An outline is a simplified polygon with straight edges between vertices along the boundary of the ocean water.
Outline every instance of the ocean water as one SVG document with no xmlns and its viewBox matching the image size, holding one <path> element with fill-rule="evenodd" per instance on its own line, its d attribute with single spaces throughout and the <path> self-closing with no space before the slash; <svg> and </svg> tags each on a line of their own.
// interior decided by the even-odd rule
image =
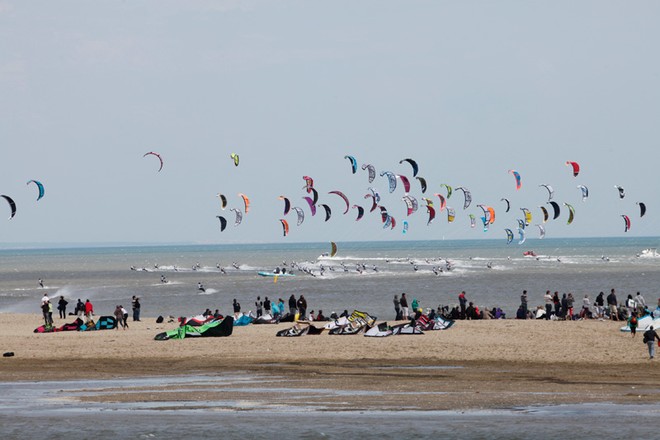
<svg viewBox="0 0 660 440">
<path fill-rule="evenodd" d="M 118 303 L 129 309 L 132 295 L 141 297 L 143 317 L 196 315 L 208 308 L 230 314 L 234 297 L 242 306 L 242 311 L 254 310 L 256 297 L 287 300 L 291 294 L 306 296 L 309 310 L 323 310 L 324 314 L 356 309 L 365 311 L 384 319 L 393 319 L 392 297 L 405 291 L 410 300 L 416 298 L 424 308 L 456 304 L 458 292 L 465 289 L 468 299 L 482 308 L 501 307 L 510 318 L 514 316 L 523 289 L 528 290 L 530 307 L 543 304 L 544 291 L 572 292 L 578 302 L 587 293 L 593 301 L 598 292 L 615 288 L 620 301 L 640 290 L 650 304 L 656 304 L 660 282 L 660 253 L 641 254 L 644 250 L 660 247 L 660 237 L 636 238 L 543 239 L 508 245 L 502 240 L 463 240 L 337 243 L 338 251 L 334 257 L 329 257 L 330 243 L 100 247 L 49 249 L 0 249 L 0 312 L 40 313 L 39 304 L 44 291 L 51 297 L 65 296 L 71 310 L 77 299 L 92 301 L 97 315 L 112 313 Z M 295 277 L 260 277 L 257 271 L 270 271 L 285 264 L 289 271 L 295 265 Z M 196 289 L 199 281 L 206 287 L 205 293 Z M 536 257 L 522 256 L 528 250 L 535 251 Z M 43 279 L 44 289 L 38 286 L 38 279 Z M 169 282 L 160 283 L 163 275 Z"/>
</svg>

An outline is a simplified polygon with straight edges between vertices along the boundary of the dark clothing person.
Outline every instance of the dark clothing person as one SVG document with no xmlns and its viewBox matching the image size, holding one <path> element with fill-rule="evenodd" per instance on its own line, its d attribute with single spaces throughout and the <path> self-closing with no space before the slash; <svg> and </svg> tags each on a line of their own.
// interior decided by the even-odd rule
<svg viewBox="0 0 660 440">
<path fill-rule="evenodd" d="M 241 310 L 241 307 L 239 302 L 235 299 L 233 301 L 233 308 L 234 314 L 239 314 Z"/>
<path fill-rule="evenodd" d="M 269 297 L 265 297 L 263 304 L 264 310 L 266 314 L 270 314 L 271 312 L 271 301 L 267 298 Z"/>
<path fill-rule="evenodd" d="M 59 316 L 62 320 L 66 318 L 66 307 L 68 303 L 69 302 L 65 300 L 63 296 L 61 296 L 58 302 L 58 306 Z"/>
<path fill-rule="evenodd" d="M 467 309 L 466 311 L 467 300 L 465 294 L 463 290 L 458 296 L 460 308 L 460 319 L 466 319 Z"/>
<path fill-rule="evenodd" d="M 395 316 L 395 320 L 400 320 L 401 316 L 401 307 L 400 302 L 397 295 L 394 295 L 393 304 L 394 304 Z"/>
<path fill-rule="evenodd" d="M 132 302 L 133 321 L 140 321 L 140 313 L 141 305 L 139 301 L 139 298 L 133 295 Z"/>
<path fill-rule="evenodd" d="M 297 310 L 297 302 L 295 296 L 292 294 L 289 299 L 288 301 L 288 305 L 290 310 L 291 315 L 292 313 L 294 316 Z"/>
<path fill-rule="evenodd" d="M 303 295 L 301 294 L 297 302 L 297 306 L 300 316 L 299 314 L 299 319 L 304 320 L 306 315 L 307 303 Z"/>
</svg>

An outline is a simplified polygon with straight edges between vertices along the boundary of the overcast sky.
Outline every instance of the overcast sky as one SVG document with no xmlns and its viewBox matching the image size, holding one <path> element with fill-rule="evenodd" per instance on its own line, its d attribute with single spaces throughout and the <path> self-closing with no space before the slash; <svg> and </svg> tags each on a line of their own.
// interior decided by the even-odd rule
<svg viewBox="0 0 660 440">
<path fill-rule="evenodd" d="M 559 219 L 545 223 L 546 237 L 655 236 L 660 229 L 658 191 L 660 187 L 660 3 L 653 1 L 288 1 L 52 1 L 0 0 L 0 193 L 15 199 L 18 213 L 8 222 L 9 206 L 0 198 L 0 243 L 215 243 L 437 239 L 448 238 L 505 238 L 504 228 L 515 230 L 524 206 L 534 214 L 528 237 L 536 238 L 547 193 L 540 183 L 554 186 L 555 199 L 564 209 Z M 362 164 L 408 176 L 421 209 L 407 218 L 401 185 L 390 195 L 386 177 L 378 176 L 370 185 L 362 168 L 352 175 L 347 154 Z M 343 190 L 352 205 L 371 206 L 364 197 L 371 185 L 381 193 L 381 203 L 397 221 L 395 230 L 383 229 L 379 213 L 368 213 L 356 223 L 356 208 L 344 215 L 344 201 L 328 191 Z M 469 188 L 473 204 L 465 211 L 460 191 L 447 201 L 456 211 L 456 220 L 449 224 L 445 210 L 429 225 L 423 196 L 432 199 L 437 210 L 442 183 Z M 330 205 L 333 217 L 325 223 L 322 212 L 313 217 L 303 197 L 303 174 L 314 178 L 320 202 Z M 477 203 L 493 206 L 498 216 L 488 232 L 470 226 L 468 214 L 482 215 Z M 297 226 L 294 212 L 283 216 L 282 194 L 306 212 L 304 224 Z M 238 192 L 246 194 L 252 203 L 240 226 L 234 226 L 233 208 L 243 208 Z M 421 190 L 404 158 L 414 158 L 429 186 L 425 195 Z M 37 202 L 37 187 L 25 183 L 34 178 L 45 185 L 45 197 Z M 583 171 L 575 178 L 565 162 L 578 161 Z M 575 221 L 569 226 L 564 201 L 575 207 Z M 156 156 L 142 157 L 148 150 L 160 153 L 165 163 L 160 173 Z M 522 189 L 516 190 L 511 168 L 522 175 Z M 283 237 L 280 218 L 290 221 L 290 236 Z M 226 194 L 229 204 L 222 212 L 216 193 Z M 590 197 L 583 203 L 578 184 L 589 187 Z M 228 218 L 227 230 L 220 232 L 217 214 Z M 630 216 L 632 229 L 624 234 L 623 214 Z M 639 218 L 639 201 L 648 206 L 646 217 Z M 620 200 L 614 185 L 625 187 L 626 197 Z M 237 168 L 229 158 L 233 151 L 241 157 Z M 503 198 L 511 200 L 511 212 L 505 213 Z M 407 234 L 401 233 L 404 219 L 410 224 Z"/>
</svg>

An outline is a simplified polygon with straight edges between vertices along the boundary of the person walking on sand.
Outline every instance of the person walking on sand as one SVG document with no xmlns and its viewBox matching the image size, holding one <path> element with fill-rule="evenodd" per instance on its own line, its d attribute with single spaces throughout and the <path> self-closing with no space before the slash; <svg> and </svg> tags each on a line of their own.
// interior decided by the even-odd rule
<svg viewBox="0 0 660 440">
<path fill-rule="evenodd" d="M 632 337 L 633 338 L 635 337 L 638 324 L 637 314 L 636 312 L 632 312 L 632 313 L 628 320 L 628 326 L 629 326 Z"/>
<path fill-rule="evenodd" d="M 653 359 L 655 354 L 655 341 L 656 339 L 660 341 L 660 337 L 658 335 L 653 326 L 650 326 L 648 330 L 644 334 L 644 342 L 648 345 L 649 359 Z"/>
</svg>

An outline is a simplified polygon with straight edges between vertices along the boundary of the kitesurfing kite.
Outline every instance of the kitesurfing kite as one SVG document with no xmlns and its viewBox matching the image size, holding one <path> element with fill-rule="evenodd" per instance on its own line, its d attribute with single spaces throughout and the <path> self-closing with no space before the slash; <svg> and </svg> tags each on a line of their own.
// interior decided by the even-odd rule
<svg viewBox="0 0 660 440">
<path fill-rule="evenodd" d="M 248 213 L 250 204 L 249 198 L 244 194 L 242 193 L 238 193 L 238 196 L 241 197 L 244 203 L 245 213 L 246 214 Z"/>
<path fill-rule="evenodd" d="M 436 215 L 435 209 L 431 206 L 427 205 L 427 211 L 429 215 L 428 221 L 427 222 L 427 226 L 431 224 L 434 219 Z"/>
<path fill-rule="evenodd" d="M 554 213 L 553 218 L 553 220 L 557 219 L 559 217 L 560 213 L 560 208 L 559 204 L 553 201 L 549 201 L 551 202 L 547 202 L 547 204 L 550 204 L 553 208 Z"/>
<path fill-rule="evenodd" d="M 459 186 L 455 189 L 463 191 L 464 195 L 464 205 L 463 210 L 467 209 L 470 205 L 472 200 L 471 193 L 468 189 Z"/>
<path fill-rule="evenodd" d="M 376 171 L 374 166 L 370 164 L 364 164 L 361 166 L 362 170 L 368 170 L 368 183 L 372 183 L 376 176 Z"/>
<path fill-rule="evenodd" d="M 34 183 L 37 186 L 38 190 L 38 196 L 37 201 L 39 201 L 44 195 L 44 187 L 42 183 L 36 180 L 29 180 L 27 183 L 28 186 L 30 183 Z"/>
<path fill-rule="evenodd" d="M 427 188 L 427 183 L 425 178 L 421 177 L 416 177 L 416 178 L 420 183 L 421 188 L 421 192 L 424 194 L 426 192 Z"/>
<path fill-rule="evenodd" d="M 543 187 L 545 187 L 548 192 L 548 201 L 552 200 L 554 193 L 553 187 L 547 184 L 541 184 L 538 186 Z"/>
<path fill-rule="evenodd" d="M 313 179 L 311 177 L 307 176 L 302 176 L 303 180 L 305 180 L 305 185 L 303 188 L 309 193 L 311 193 L 314 185 Z"/>
<path fill-rule="evenodd" d="M 331 217 L 331 208 L 326 204 L 320 204 L 319 206 L 323 207 L 325 211 L 325 222 L 327 222 Z"/>
<path fill-rule="evenodd" d="M 581 190 L 582 196 L 582 200 L 585 201 L 589 195 L 589 191 L 587 187 L 583 185 L 578 185 L 577 188 L 579 188 Z"/>
<path fill-rule="evenodd" d="M 376 209 L 378 205 L 376 199 L 373 195 L 374 194 L 367 194 L 363 197 L 366 199 L 370 197 L 372 198 L 372 205 L 370 209 L 370 212 L 372 212 Z"/>
<path fill-rule="evenodd" d="M 286 219 L 279 219 L 280 222 L 283 228 L 283 236 L 287 236 L 289 232 L 289 225 Z"/>
<path fill-rule="evenodd" d="M 351 164 L 351 169 L 353 174 L 355 174 L 357 171 L 358 165 L 356 160 L 353 156 L 347 155 L 345 155 L 344 158 L 349 160 Z"/>
<path fill-rule="evenodd" d="M 449 207 L 447 207 L 447 218 L 449 223 L 453 222 L 455 219 L 455 211 L 453 208 Z"/>
<path fill-rule="evenodd" d="M 521 186 L 521 177 L 519 173 L 515 170 L 508 170 L 508 172 L 513 174 L 515 178 L 516 186 L 516 190 L 520 190 Z"/>
<path fill-rule="evenodd" d="M 346 205 L 346 208 L 343 214 L 349 213 L 348 212 L 350 208 L 350 203 L 348 199 L 344 193 L 340 191 L 336 190 L 332 190 L 334 191 L 331 191 L 327 194 L 333 194 L 337 195 L 343 199 Z"/>
<path fill-rule="evenodd" d="M 549 218 L 549 214 L 547 210 L 544 206 L 539 206 L 543 214 L 543 223 L 545 223 L 547 222 Z"/>
<path fill-rule="evenodd" d="M 532 213 L 526 208 L 520 208 L 523 212 L 524 214 L 525 226 L 529 226 L 531 224 L 532 220 Z"/>
<path fill-rule="evenodd" d="M 1 195 L 8 203 L 10 207 L 11 211 L 11 214 L 9 218 L 10 220 L 15 216 L 16 212 L 16 205 L 13 199 L 10 197 L 6 195 Z"/>
<path fill-rule="evenodd" d="M 501 198 L 501 201 L 504 201 L 506 204 L 506 208 L 505 212 L 508 213 L 510 209 L 510 204 L 509 200 L 505 198 Z"/>
<path fill-rule="evenodd" d="M 447 191 L 447 195 L 446 198 L 449 199 L 451 197 L 452 193 L 452 187 L 448 185 L 443 183 L 443 184 L 439 185 L 442 187 L 443 186 L 445 187 Z"/>
<path fill-rule="evenodd" d="M 227 224 L 227 220 L 223 217 L 218 215 L 219 216 L 215 216 L 219 219 L 221 227 L 220 225 L 220 228 L 221 232 L 225 230 Z"/>
<path fill-rule="evenodd" d="M 402 233 L 405 234 L 407 233 L 409 226 L 408 222 L 406 221 L 404 221 L 403 224 Z"/>
<path fill-rule="evenodd" d="M 475 228 L 476 226 L 476 217 L 472 214 L 470 212 L 469 216 L 470 220 L 470 226 L 471 228 Z"/>
<path fill-rule="evenodd" d="M 569 210 L 569 217 L 567 221 L 567 225 L 569 225 L 573 222 L 574 218 L 574 208 L 569 204 L 564 202 L 563 205 L 567 207 Z"/>
<path fill-rule="evenodd" d="M 316 212 L 316 206 L 312 198 L 307 196 L 304 196 L 303 199 L 307 201 L 309 206 L 310 210 L 312 216 L 315 216 Z"/>
<path fill-rule="evenodd" d="M 282 195 L 278 197 L 279 200 L 283 200 L 284 202 L 284 214 L 282 215 L 287 215 L 289 212 L 291 207 L 290 202 L 288 198 Z"/>
<path fill-rule="evenodd" d="M 626 215 L 620 215 L 623 217 L 625 226 L 624 232 L 628 232 L 631 226 L 630 218 Z"/>
<path fill-rule="evenodd" d="M 386 176 L 388 180 L 389 190 L 390 194 L 391 193 L 395 191 L 397 185 L 396 176 L 395 174 L 389 171 L 384 171 L 380 173 L 380 176 Z"/>
<path fill-rule="evenodd" d="M 438 197 L 440 201 L 440 213 L 446 206 L 446 201 L 445 197 L 438 193 L 434 194 L 434 195 Z"/>
<path fill-rule="evenodd" d="M 524 243 L 526 239 L 525 232 L 525 230 L 521 228 L 518 228 L 519 238 L 518 244 L 520 245 Z"/>
<path fill-rule="evenodd" d="M 299 207 L 294 207 L 292 208 L 297 214 L 297 226 L 299 226 L 303 223 L 305 218 L 304 213 L 304 211 Z"/>
<path fill-rule="evenodd" d="M 418 166 L 416 162 L 416 161 L 410 158 L 406 158 L 399 161 L 400 165 L 401 164 L 404 162 L 408 162 L 411 166 L 413 171 L 413 177 L 415 177 L 417 175 L 418 171 Z"/>
<path fill-rule="evenodd" d="M 614 186 L 618 191 L 620 200 L 621 198 L 622 200 L 625 196 L 625 190 L 621 186 L 616 185 Z"/>
<path fill-rule="evenodd" d="M 243 216 L 243 214 L 240 210 L 240 209 L 235 208 L 231 208 L 230 211 L 234 211 L 235 213 L 235 221 L 234 226 L 237 226 L 241 224 Z"/>
<path fill-rule="evenodd" d="M 225 209 L 227 205 L 227 201 L 226 197 L 222 194 L 218 193 L 216 196 L 220 198 L 221 205 L 221 209 L 223 210 Z"/>
<path fill-rule="evenodd" d="M 144 154 L 143 157 L 145 157 L 149 155 L 152 155 L 158 158 L 160 162 L 160 166 L 158 170 L 159 173 L 162 170 L 164 162 L 160 154 L 152 151 L 151 151 Z"/>
<path fill-rule="evenodd" d="M 574 178 L 575 177 L 577 177 L 580 171 L 580 167 L 578 163 L 576 162 L 571 161 L 567 161 L 566 164 L 567 166 L 571 166 L 572 168 Z"/>
<path fill-rule="evenodd" d="M 538 238 L 542 239 L 544 238 L 546 233 L 545 230 L 544 226 L 540 224 L 535 225 L 539 228 L 540 237 Z"/>
<path fill-rule="evenodd" d="M 405 202 L 407 209 L 407 216 L 409 216 L 413 213 L 417 211 L 418 207 L 418 201 L 413 196 L 407 195 L 401 198 Z"/>
<path fill-rule="evenodd" d="M 239 155 L 235 153 L 231 153 L 230 156 L 230 157 L 233 161 L 234 165 L 237 166 L 239 165 Z"/>
<path fill-rule="evenodd" d="M 354 205 L 351 207 L 358 210 L 358 214 L 356 220 L 357 221 L 361 220 L 364 214 L 364 208 L 358 205 Z"/>
<path fill-rule="evenodd" d="M 399 178 L 404 186 L 404 190 L 406 194 L 410 191 L 410 183 L 407 177 L 403 175 L 396 175 L 397 178 Z"/>
<path fill-rule="evenodd" d="M 509 244 L 513 241 L 514 237 L 512 230 L 507 228 L 505 230 L 507 237 L 507 244 Z"/>
<path fill-rule="evenodd" d="M 641 202 L 638 202 L 635 204 L 639 205 L 640 209 L 640 218 L 644 216 L 646 212 L 646 207 L 645 203 Z"/>
</svg>

